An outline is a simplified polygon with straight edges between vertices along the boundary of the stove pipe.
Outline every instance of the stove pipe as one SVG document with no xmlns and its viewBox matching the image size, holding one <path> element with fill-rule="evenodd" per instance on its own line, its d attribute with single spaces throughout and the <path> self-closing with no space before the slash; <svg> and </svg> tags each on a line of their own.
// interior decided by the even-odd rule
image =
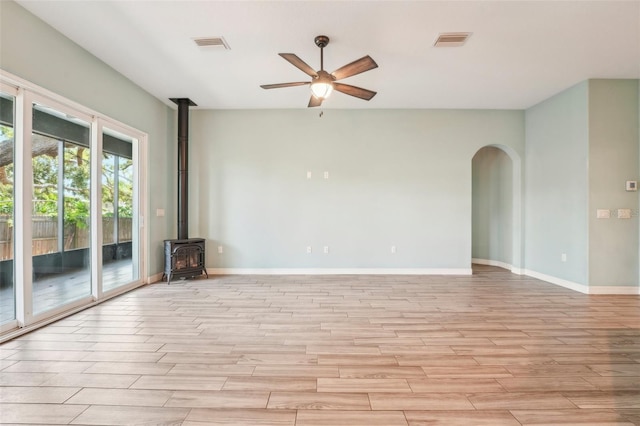
<svg viewBox="0 0 640 426">
<path fill-rule="evenodd" d="M 187 98 L 171 98 L 170 100 L 178 105 L 178 186 L 178 233 L 177 237 L 179 240 L 188 239 L 188 137 L 189 115 L 189 106 L 197 106 L 194 102 Z"/>
</svg>

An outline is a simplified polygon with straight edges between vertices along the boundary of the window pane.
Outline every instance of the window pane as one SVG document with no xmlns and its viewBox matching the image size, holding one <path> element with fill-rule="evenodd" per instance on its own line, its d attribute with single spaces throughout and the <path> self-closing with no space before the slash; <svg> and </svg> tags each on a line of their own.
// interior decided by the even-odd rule
<svg viewBox="0 0 640 426">
<path fill-rule="evenodd" d="M 34 105 L 33 112 L 32 156 L 33 162 L 33 242 L 33 313 L 37 314 L 56 308 L 91 294 L 90 267 L 90 201 L 90 173 L 89 124 L 81 120 L 42 106 Z"/>
<path fill-rule="evenodd" d="M 0 324 L 15 320 L 14 260 L 14 229 L 13 225 L 14 221 L 14 98 L 0 93 Z"/>
<path fill-rule="evenodd" d="M 115 191 L 115 164 L 116 156 L 108 153 L 103 153 L 102 168 L 102 206 L 103 228 L 103 245 L 110 245 L 116 242 L 115 233 L 115 222 L 116 218 L 114 201 Z"/>
<path fill-rule="evenodd" d="M 134 205 L 135 179 L 135 165 L 133 159 L 133 151 L 138 141 L 119 133 L 106 129 L 103 136 L 102 171 L 103 257 L 103 290 L 107 291 L 132 282 L 139 279 L 138 266 L 137 232 L 134 219 L 136 210 Z"/>
</svg>

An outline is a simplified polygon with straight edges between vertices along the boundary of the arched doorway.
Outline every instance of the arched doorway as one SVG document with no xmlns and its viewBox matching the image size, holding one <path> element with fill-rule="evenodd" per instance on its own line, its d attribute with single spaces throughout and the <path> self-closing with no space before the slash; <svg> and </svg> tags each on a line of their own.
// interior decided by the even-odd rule
<svg viewBox="0 0 640 426">
<path fill-rule="evenodd" d="M 522 267 L 521 222 L 521 169 L 519 156 L 509 147 L 491 145 L 484 147 L 477 151 L 472 160 L 472 263 L 498 266 L 520 274 Z"/>
</svg>

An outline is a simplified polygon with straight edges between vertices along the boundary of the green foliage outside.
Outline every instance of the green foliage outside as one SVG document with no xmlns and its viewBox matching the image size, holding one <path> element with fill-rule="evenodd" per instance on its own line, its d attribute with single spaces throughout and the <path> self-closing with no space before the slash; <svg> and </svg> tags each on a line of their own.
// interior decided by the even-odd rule
<svg viewBox="0 0 640 426">
<path fill-rule="evenodd" d="M 90 207 L 90 149 L 66 141 L 64 145 L 63 202 L 64 219 L 65 225 L 74 225 L 81 228 L 89 227 Z M 52 144 L 47 153 L 33 157 L 33 216 L 58 217 L 58 171 L 59 167 L 58 156 L 58 140 L 47 138 L 46 144 Z M 132 161 L 125 158 L 119 158 L 118 213 L 120 217 L 132 217 L 133 198 Z M 103 187 L 102 206 L 103 216 L 114 217 L 115 173 L 113 155 L 103 154 L 103 173 L 102 181 Z M 14 204 L 14 168 L 12 163 L 0 169 L 0 215 L 13 216 Z M 13 139 L 13 128 L 0 126 L 0 141 Z"/>
</svg>

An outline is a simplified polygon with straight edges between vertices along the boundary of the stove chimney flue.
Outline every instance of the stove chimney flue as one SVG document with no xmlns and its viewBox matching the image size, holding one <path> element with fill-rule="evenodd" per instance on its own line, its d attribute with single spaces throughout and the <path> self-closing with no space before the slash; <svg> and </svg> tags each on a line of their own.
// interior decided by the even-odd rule
<svg viewBox="0 0 640 426">
<path fill-rule="evenodd" d="M 196 106 L 196 104 L 188 98 L 171 98 L 170 100 L 178 105 L 178 178 L 178 233 L 177 238 L 180 240 L 188 239 L 188 143 L 189 111 L 189 106 Z"/>
</svg>

